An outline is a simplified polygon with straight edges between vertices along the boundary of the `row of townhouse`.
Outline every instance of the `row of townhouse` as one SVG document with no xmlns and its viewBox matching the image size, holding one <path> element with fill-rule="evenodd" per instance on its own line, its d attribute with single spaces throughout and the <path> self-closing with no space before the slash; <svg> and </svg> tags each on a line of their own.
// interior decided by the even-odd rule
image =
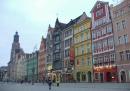
<svg viewBox="0 0 130 91">
<path fill-rule="evenodd" d="M 57 17 L 54 28 L 49 25 L 46 39 L 42 37 L 40 46 L 39 50 L 33 53 L 29 54 L 23 53 L 20 47 L 19 41 L 19 37 L 17 31 L 14 37 L 14 42 L 12 46 L 11 57 L 8 67 L 8 72 L 9 78 L 13 79 L 17 78 L 17 80 L 22 80 L 20 79 L 31 81 L 40 81 L 45 80 L 50 75 L 53 81 L 59 80 L 63 82 L 71 82 L 75 81 L 80 82 L 130 82 L 130 34 L 129 30 L 130 18 L 129 19 L 130 11 L 130 0 L 125 0 L 119 4 L 115 6 L 110 6 L 108 2 L 101 1 L 97 1 L 91 11 L 91 17 L 88 17 L 84 11 L 81 15 L 74 19 L 71 19 L 67 24 L 59 22 Z M 19 66 L 20 62 L 25 65 Z M 23 57 L 19 56 L 23 54 Z"/>
<path fill-rule="evenodd" d="M 98 1 L 95 4 L 91 11 L 91 17 L 88 17 L 85 13 L 85 11 L 83 14 L 76 18 L 71 20 L 70 22 L 66 24 L 60 23 L 58 19 L 57 19 L 55 24 L 55 28 L 51 28 L 52 30 L 48 32 L 48 37 L 46 39 L 51 38 L 52 43 L 51 48 L 52 46 L 52 52 L 51 50 L 52 55 L 50 57 L 47 53 L 47 61 L 51 61 L 48 59 L 51 59 L 52 68 L 55 73 L 59 73 L 61 75 L 62 81 L 67 82 L 72 81 L 70 80 L 75 80 L 79 82 L 111 82 L 130 82 L 130 47 L 129 45 L 130 41 L 129 34 L 130 36 L 129 27 L 130 21 L 129 16 L 130 12 L 130 2 L 129 0 L 125 0 L 119 4 L 115 6 L 111 5 L 111 7 L 108 2 Z M 48 44 L 47 47 L 49 47 Z"/>
</svg>

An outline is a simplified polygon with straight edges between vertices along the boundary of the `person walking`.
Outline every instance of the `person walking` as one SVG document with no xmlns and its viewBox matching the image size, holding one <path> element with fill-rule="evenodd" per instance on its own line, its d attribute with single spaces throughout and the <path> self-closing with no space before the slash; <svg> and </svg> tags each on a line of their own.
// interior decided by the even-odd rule
<svg viewBox="0 0 130 91">
<path fill-rule="evenodd" d="M 57 87 L 59 87 L 60 81 L 58 77 L 56 81 Z"/>
<path fill-rule="evenodd" d="M 51 90 L 52 81 L 50 77 L 48 77 L 48 82 L 49 90 Z"/>
</svg>

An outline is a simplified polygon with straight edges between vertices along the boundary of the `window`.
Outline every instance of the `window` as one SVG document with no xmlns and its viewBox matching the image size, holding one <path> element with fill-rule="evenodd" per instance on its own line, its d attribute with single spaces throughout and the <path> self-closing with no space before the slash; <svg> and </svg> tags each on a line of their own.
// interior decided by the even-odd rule
<svg viewBox="0 0 130 91">
<path fill-rule="evenodd" d="M 68 47 L 69 45 L 69 39 L 65 40 L 65 47 Z"/>
<path fill-rule="evenodd" d="M 65 51 L 65 57 L 69 57 L 69 49 L 68 49 L 66 50 Z"/>
<path fill-rule="evenodd" d="M 128 42 L 128 35 L 126 35 L 128 34 L 124 35 L 124 41 L 126 45 Z"/>
<path fill-rule="evenodd" d="M 119 44 L 122 44 L 122 37 L 120 36 L 119 35 L 118 40 Z"/>
<path fill-rule="evenodd" d="M 67 37 L 71 35 L 72 35 L 72 29 L 71 29 L 67 31 L 65 31 L 65 37 Z M 76 30 L 75 29 L 75 31 L 76 31 Z"/>
<path fill-rule="evenodd" d="M 67 37 L 67 35 L 68 31 L 65 32 L 65 37 Z"/>
<path fill-rule="evenodd" d="M 84 41 L 84 36 L 82 32 L 81 37 L 81 41 Z"/>
<path fill-rule="evenodd" d="M 123 8 L 121 11 L 120 9 L 120 15 L 123 15 L 125 13 Z"/>
<path fill-rule="evenodd" d="M 68 38 L 70 39 L 65 40 L 65 47 L 67 47 L 71 45 L 72 43 L 72 38 Z M 75 40 L 76 42 L 76 37 Z"/>
<path fill-rule="evenodd" d="M 94 43 L 93 48 L 94 52 L 96 52 L 97 48 L 97 43 Z"/>
<path fill-rule="evenodd" d="M 98 63 L 101 67 L 101 57 L 98 57 Z"/>
<path fill-rule="evenodd" d="M 117 31 L 120 31 L 121 30 L 120 23 L 119 21 L 117 24 L 116 22 L 117 27 Z"/>
<path fill-rule="evenodd" d="M 78 43 L 78 37 L 75 37 L 75 43 Z"/>
<path fill-rule="evenodd" d="M 87 58 L 87 64 L 89 67 L 90 63 L 90 58 Z"/>
<path fill-rule="evenodd" d="M 101 35 L 101 31 L 99 29 L 97 32 L 97 37 L 100 37 Z"/>
<path fill-rule="evenodd" d="M 124 60 L 124 53 L 122 52 L 120 52 L 120 60 Z"/>
<path fill-rule="evenodd" d="M 72 29 L 69 30 L 69 35 L 72 35 Z"/>
<path fill-rule="evenodd" d="M 110 54 L 110 59 L 111 61 L 115 61 L 115 54 Z"/>
<path fill-rule="evenodd" d="M 86 33 L 87 39 L 88 41 L 90 38 L 90 33 Z"/>
<path fill-rule="evenodd" d="M 102 33 L 102 35 L 105 35 L 106 33 L 106 28 L 103 28 Z"/>
<path fill-rule="evenodd" d="M 124 20 L 122 20 L 122 26 L 124 30 L 126 27 L 126 21 Z"/>
<path fill-rule="evenodd" d="M 87 53 L 91 52 L 90 51 L 90 44 L 88 44 L 87 47 Z"/>
<path fill-rule="evenodd" d="M 104 40 L 104 47 L 107 47 L 108 45 L 108 41 L 106 40 L 108 39 Z"/>
<path fill-rule="evenodd" d="M 106 48 L 107 46 L 107 40 L 103 40 L 103 48 Z"/>
<path fill-rule="evenodd" d="M 107 33 L 111 33 L 112 31 L 112 27 L 111 26 L 107 26 Z"/>
<path fill-rule="evenodd" d="M 104 58 L 104 62 L 107 62 L 107 56 L 105 54 Z"/>
<path fill-rule="evenodd" d="M 82 54 L 84 54 L 84 45 L 82 45 L 81 48 Z"/>
<path fill-rule="evenodd" d="M 119 17 L 120 14 L 118 10 L 116 13 L 116 17 Z"/>
<path fill-rule="evenodd" d="M 126 56 L 127 60 L 130 60 L 130 50 L 126 50 Z"/>
<path fill-rule="evenodd" d="M 97 58 L 95 56 L 94 61 L 94 65 L 97 66 Z"/>
<path fill-rule="evenodd" d="M 70 45 L 69 46 L 73 45 L 72 44 L 72 38 L 70 38 Z"/>
<path fill-rule="evenodd" d="M 101 4 L 99 4 L 101 3 L 97 4 L 97 8 L 100 8 Z"/>
<path fill-rule="evenodd" d="M 96 12 L 96 17 L 98 17 L 102 15 L 103 13 L 103 9 L 101 9 Z"/>
<path fill-rule="evenodd" d="M 96 37 L 96 32 L 93 32 L 92 34 L 92 38 L 95 39 Z"/>
<path fill-rule="evenodd" d="M 79 60 L 77 58 L 77 65 L 79 65 Z"/>
<path fill-rule="evenodd" d="M 101 49 L 102 47 L 102 42 L 100 42 L 102 41 L 98 42 L 98 49 Z"/>
<path fill-rule="evenodd" d="M 55 54 L 55 59 L 59 59 L 60 58 L 60 54 L 58 53 Z"/>
<path fill-rule="evenodd" d="M 60 40 L 60 36 L 56 36 L 55 40 L 58 41 Z"/>
<path fill-rule="evenodd" d="M 82 58 L 82 65 L 84 65 L 84 58 Z"/>
<path fill-rule="evenodd" d="M 110 49 L 113 48 L 114 44 L 113 42 L 113 38 L 109 38 L 108 41 L 109 47 Z"/>
<path fill-rule="evenodd" d="M 80 27 L 82 32 L 84 29 L 84 25 L 81 25 Z"/>
<path fill-rule="evenodd" d="M 55 47 L 56 50 L 59 50 L 60 49 L 60 45 L 58 43 Z"/>
<path fill-rule="evenodd" d="M 101 15 L 100 11 L 97 11 L 96 13 L 96 17 L 100 16 Z"/>
</svg>

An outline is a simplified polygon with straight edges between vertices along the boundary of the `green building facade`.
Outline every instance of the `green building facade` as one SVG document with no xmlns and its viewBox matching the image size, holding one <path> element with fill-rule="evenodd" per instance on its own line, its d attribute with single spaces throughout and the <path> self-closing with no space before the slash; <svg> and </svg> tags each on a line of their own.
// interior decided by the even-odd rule
<svg viewBox="0 0 130 91">
<path fill-rule="evenodd" d="M 27 79 L 28 81 L 32 81 L 36 82 L 38 79 L 38 51 L 35 52 L 31 54 L 30 55 L 28 59 L 27 60 Z"/>
</svg>

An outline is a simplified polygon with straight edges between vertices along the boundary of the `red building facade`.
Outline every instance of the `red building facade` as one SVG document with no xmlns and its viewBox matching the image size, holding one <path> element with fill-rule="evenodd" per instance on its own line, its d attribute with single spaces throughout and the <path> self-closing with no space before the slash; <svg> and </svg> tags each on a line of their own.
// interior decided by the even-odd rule
<svg viewBox="0 0 130 91">
<path fill-rule="evenodd" d="M 46 72 L 45 61 L 46 63 L 46 38 L 45 40 L 42 36 L 42 38 L 39 51 L 38 60 L 38 77 L 39 81 L 41 81 L 45 80 Z"/>
<path fill-rule="evenodd" d="M 98 0 L 94 6 L 91 11 L 92 19 L 92 37 L 93 53 L 93 60 L 94 68 L 93 66 L 94 70 L 94 81 L 97 82 L 116 82 L 117 80 L 117 68 L 115 62 L 116 64 L 115 59 L 115 51 L 114 40 L 113 33 L 112 22 L 110 13 L 109 4 L 108 2 L 99 1 Z"/>
</svg>

